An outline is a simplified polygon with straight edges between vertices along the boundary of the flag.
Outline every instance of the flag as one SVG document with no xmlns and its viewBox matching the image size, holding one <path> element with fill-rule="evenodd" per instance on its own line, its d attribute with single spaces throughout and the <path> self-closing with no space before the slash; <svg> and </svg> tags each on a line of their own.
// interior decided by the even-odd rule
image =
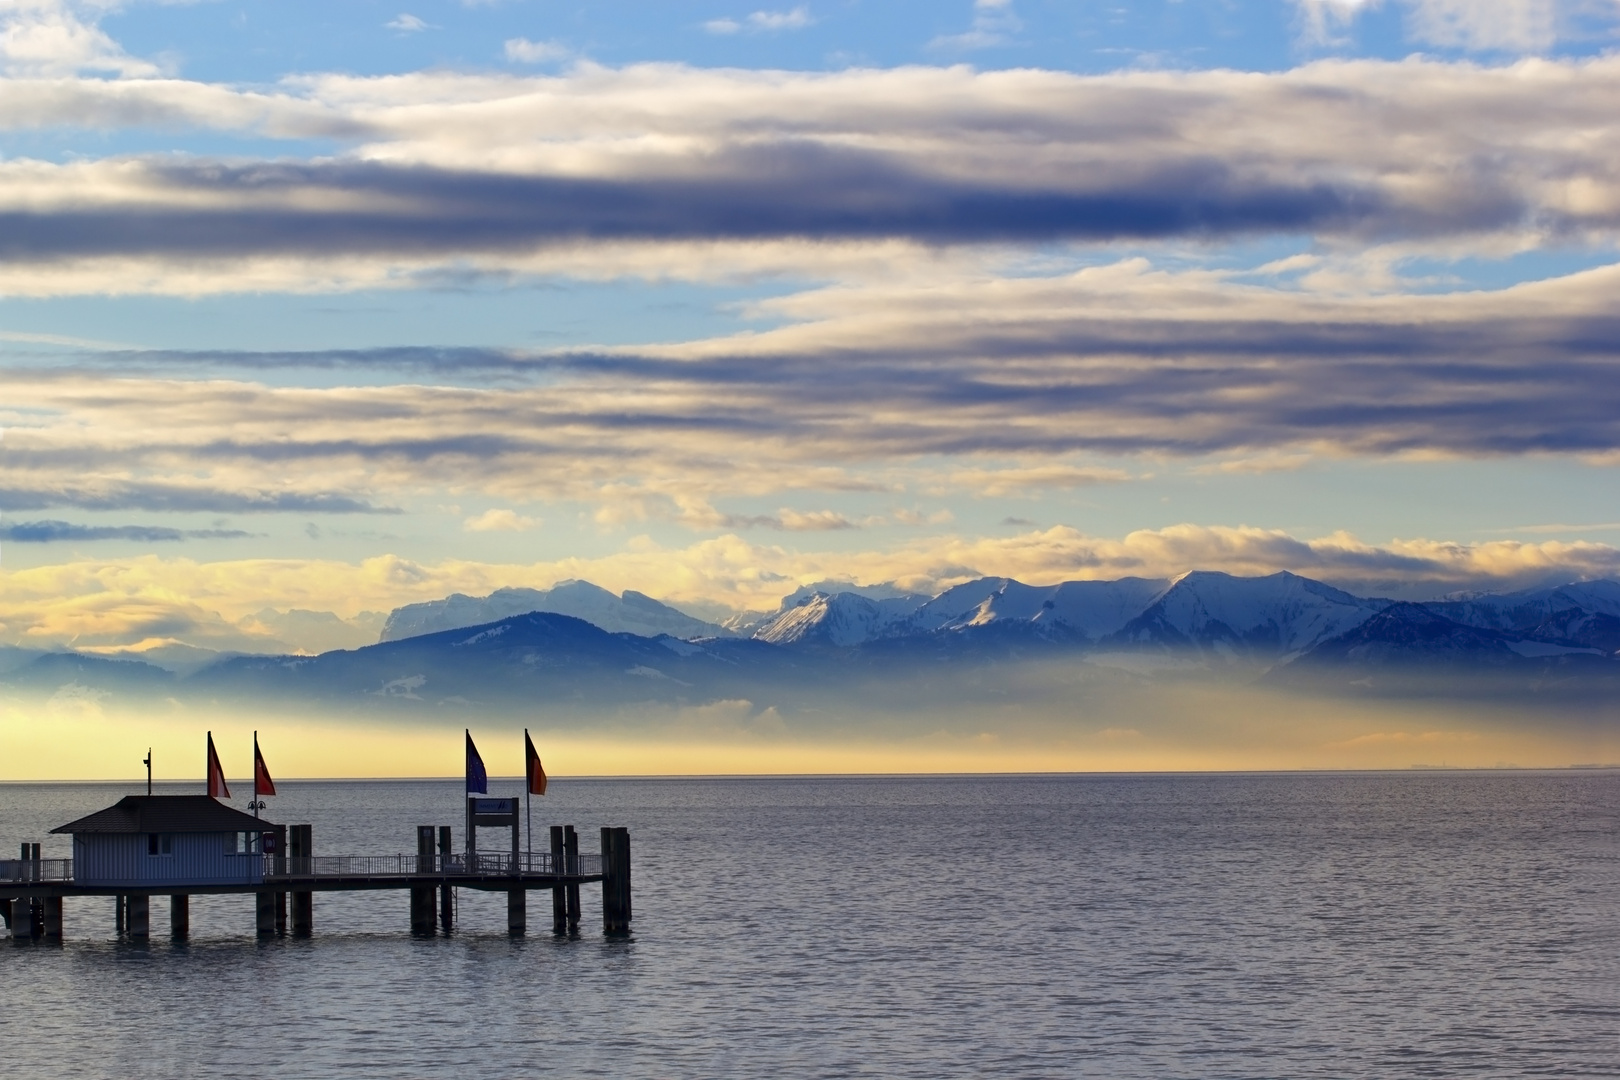
<svg viewBox="0 0 1620 1080">
<path fill-rule="evenodd" d="M 255 732 L 254 743 L 254 796 L 268 795 L 272 796 L 276 795 L 275 785 L 258 745 Z"/>
<path fill-rule="evenodd" d="M 470 730 L 466 730 L 466 792 L 487 794 L 488 790 L 487 771 L 470 735 Z"/>
<path fill-rule="evenodd" d="M 547 786 L 547 777 L 538 754 L 525 728 L 525 745 L 526 775 L 529 794 L 545 795 Z"/>
<path fill-rule="evenodd" d="M 207 737 L 207 796 L 219 799 L 227 799 L 231 797 L 226 782 L 224 772 L 217 754 L 210 732 Z"/>
</svg>

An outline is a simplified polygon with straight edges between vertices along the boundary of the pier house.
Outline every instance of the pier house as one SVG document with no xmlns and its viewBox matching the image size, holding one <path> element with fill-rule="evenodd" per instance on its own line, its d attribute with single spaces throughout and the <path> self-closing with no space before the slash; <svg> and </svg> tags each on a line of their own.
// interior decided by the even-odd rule
<svg viewBox="0 0 1620 1080">
<path fill-rule="evenodd" d="M 206 795 L 127 796 L 115 805 L 51 830 L 55 834 L 72 834 L 74 881 L 86 886 L 131 887 L 195 886 L 221 884 L 252 885 L 264 882 L 266 847 L 274 848 L 279 827 L 225 805 Z"/>
</svg>

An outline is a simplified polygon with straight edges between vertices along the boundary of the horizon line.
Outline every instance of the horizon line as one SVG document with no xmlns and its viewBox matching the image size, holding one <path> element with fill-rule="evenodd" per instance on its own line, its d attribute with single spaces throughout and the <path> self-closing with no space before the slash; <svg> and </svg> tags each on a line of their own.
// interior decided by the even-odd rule
<svg viewBox="0 0 1620 1080">
<path fill-rule="evenodd" d="M 1066 777 L 1300 775 L 1391 774 L 1423 773 L 1620 771 L 1620 762 L 1533 766 L 1507 764 L 1470 766 L 1416 763 L 1405 766 L 1353 768 L 1243 769 L 1206 769 L 1042 771 L 1013 770 L 974 772 L 930 771 L 902 772 L 621 774 L 548 775 L 548 781 L 624 781 L 844 779 L 1056 778 Z M 346 783 L 451 782 L 464 778 L 453 775 L 429 776 L 333 777 L 287 777 L 277 783 Z M 20 780 L 0 779 L 0 785 L 87 784 L 145 784 L 145 778 L 86 778 L 78 779 Z M 207 785 L 204 777 L 152 781 L 153 785 Z M 523 783 L 524 775 L 490 776 L 489 781 Z M 239 779 L 244 787 L 252 784 L 251 776 Z"/>
</svg>

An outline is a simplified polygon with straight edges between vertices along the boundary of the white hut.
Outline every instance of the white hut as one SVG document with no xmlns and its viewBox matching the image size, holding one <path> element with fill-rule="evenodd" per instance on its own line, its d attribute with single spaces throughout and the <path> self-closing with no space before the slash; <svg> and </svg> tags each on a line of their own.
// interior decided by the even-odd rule
<svg viewBox="0 0 1620 1080">
<path fill-rule="evenodd" d="M 85 886 L 156 886 L 220 884 L 261 884 L 264 877 L 264 835 L 275 833 L 279 827 L 224 805 L 207 795 L 160 796 L 128 796 L 115 805 L 52 830 L 73 836 L 74 882 Z"/>
</svg>

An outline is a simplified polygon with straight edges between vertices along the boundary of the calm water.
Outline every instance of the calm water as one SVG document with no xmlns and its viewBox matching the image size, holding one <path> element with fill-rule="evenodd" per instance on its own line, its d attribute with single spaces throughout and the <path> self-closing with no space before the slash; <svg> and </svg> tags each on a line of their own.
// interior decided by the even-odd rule
<svg viewBox="0 0 1620 1080">
<path fill-rule="evenodd" d="M 588 845 L 600 824 L 628 825 L 635 845 L 635 933 L 628 942 L 602 939 L 598 890 L 585 888 L 586 931 L 572 941 L 549 934 L 549 893 L 532 897 L 528 938 L 506 937 L 504 896 L 461 892 L 460 927 L 451 938 L 411 939 L 405 892 L 317 897 L 314 938 L 255 941 L 251 897 L 194 898 L 190 944 L 167 940 L 167 903 L 154 902 L 150 945 L 115 942 L 111 899 L 69 901 L 65 945 L 0 945 L 0 1074 L 9 1077 L 512 1077 L 530 1075 L 641 1077 L 879 1076 L 1298 1077 L 1620 1076 L 1620 774 L 1562 773 L 955 778 L 555 782 L 534 820 L 578 824 Z M 414 825 L 458 821 L 458 783 L 284 783 L 268 817 L 312 824 L 318 854 L 414 851 Z M 102 785 L 0 785 L 0 843 L 43 839 L 49 856 L 69 851 L 45 830 L 137 789 Z"/>
</svg>

